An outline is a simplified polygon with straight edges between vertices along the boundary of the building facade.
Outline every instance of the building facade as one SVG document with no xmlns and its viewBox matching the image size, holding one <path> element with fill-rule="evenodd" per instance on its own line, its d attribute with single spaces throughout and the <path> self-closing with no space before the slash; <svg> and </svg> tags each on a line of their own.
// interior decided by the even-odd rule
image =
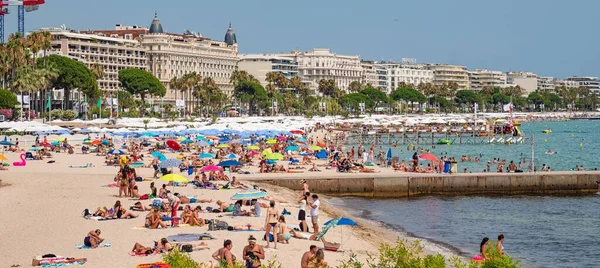
<svg viewBox="0 0 600 268">
<path fill-rule="evenodd" d="M 386 83 L 385 92 L 388 94 L 395 90 L 401 83 L 410 84 L 417 86 L 422 83 L 433 83 L 434 79 L 434 72 L 428 69 L 423 65 L 414 65 L 398 63 L 382 63 L 379 65 L 386 70 Z"/>
<path fill-rule="evenodd" d="M 334 80 L 339 88 L 346 91 L 351 82 L 355 81 L 362 82 L 362 70 L 360 56 L 356 56 L 344 55 L 333 53 L 328 49 L 315 49 L 311 51 L 302 52 L 298 51 L 293 51 L 290 53 L 278 54 L 279 56 L 290 57 L 294 58 L 298 65 L 299 76 L 305 81 L 309 83 L 310 90 L 317 90 L 319 81 L 323 79 L 327 80 L 331 79 Z"/>
<path fill-rule="evenodd" d="M 103 91 L 115 91 L 120 89 L 120 84 L 118 80 L 118 72 L 123 69 L 132 68 L 147 69 L 147 59 L 146 50 L 141 46 L 137 40 L 111 37 L 104 36 L 93 33 L 84 33 L 67 29 L 65 26 L 60 28 L 43 28 L 39 31 L 46 31 L 50 33 L 52 38 L 52 47 L 50 52 L 71 58 L 80 61 L 89 68 L 96 64 L 103 66 L 104 75 L 98 79 L 99 89 Z"/>
<path fill-rule="evenodd" d="M 562 87 L 571 88 L 575 88 L 579 87 L 579 82 L 571 80 L 562 79 L 558 79 L 554 81 L 555 87 L 555 88 L 560 86 Z"/>
<path fill-rule="evenodd" d="M 537 85 L 537 89 L 538 89 L 545 92 L 554 90 L 555 86 L 555 80 L 557 80 L 553 77 L 538 77 Z"/>
<path fill-rule="evenodd" d="M 238 69 L 245 71 L 253 76 L 265 87 L 268 83 L 266 80 L 266 74 L 270 72 L 281 72 L 288 80 L 298 76 L 298 65 L 293 57 L 285 57 L 272 54 L 245 54 L 239 56 L 240 60 L 238 63 Z"/>
<path fill-rule="evenodd" d="M 469 75 L 466 67 L 462 66 L 442 64 L 428 64 L 424 66 L 427 69 L 433 71 L 433 84 L 439 86 L 450 83 L 456 83 L 460 89 L 469 89 Z"/>
<path fill-rule="evenodd" d="M 364 84 L 365 85 L 370 85 L 376 88 L 380 88 L 378 76 L 377 71 L 378 64 L 376 62 L 370 61 L 366 61 L 362 60 L 361 63 L 362 73 L 362 77 L 360 82 Z"/>
<path fill-rule="evenodd" d="M 500 71 L 492 71 L 484 69 L 476 69 L 473 71 L 469 72 L 469 85 L 471 90 L 480 90 L 485 87 L 498 88 L 503 88 L 507 86 L 507 75 Z"/>
<path fill-rule="evenodd" d="M 523 91 L 523 95 L 527 95 L 530 93 L 535 91 L 538 87 L 538 75 L 532 72 L 517 71 L 507 72 L 507 81 L 509 84 L 518 85 Z"/>
<path fill-rule="evenodd" d="M 589 90 L 597 95 L 600 95 L 600 82 L 597 77 L 572 76 L 565 79 L 568 81 L 572 81 L 576 83 L 577 87 L 581 87 L 588 88 Z"/>
</svg>

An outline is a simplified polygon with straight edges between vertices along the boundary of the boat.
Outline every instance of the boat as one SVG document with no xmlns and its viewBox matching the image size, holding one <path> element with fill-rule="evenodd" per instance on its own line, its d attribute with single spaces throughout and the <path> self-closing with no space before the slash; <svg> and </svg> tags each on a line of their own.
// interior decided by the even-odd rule
<svg viewBox="0 0 600 268">
<path fill-rule="evenodd" d="M 546 130 L 542 130 L 542 134 L 543 133 L 547 134 L 552 133 L 552 130 L 550 129 L 544 129 Z"/>
<path fill-rule="evenodd" d="M 451 144 L 449 145 L 453 144 L 453 141 L 446 139 L 440 139 L 438 142 L 438 144 Z"/>
</svg>

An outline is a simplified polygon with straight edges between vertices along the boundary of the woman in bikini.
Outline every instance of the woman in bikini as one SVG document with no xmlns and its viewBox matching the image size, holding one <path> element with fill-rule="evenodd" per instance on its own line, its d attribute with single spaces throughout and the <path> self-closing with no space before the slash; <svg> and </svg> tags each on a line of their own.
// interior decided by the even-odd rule
<svg viewBox="0 0 600 268">
<path fill-rule="evenodd" d="M 173 247 L 168 241 L 166 238 L 161 238 L 160 242 L 157 245 L 155 251 L 155 253 L 165 253 L 170 251 L 174 248 Z"/>
<path fill-rule="evenodd" d="M 116 218 L 118 219 L 122 219 L 135 218 L 138 216 L 132 213 L 133 212 L 128 211 L 122 206 L 120 201 L 118 199 L 115 204 L 113 208 L 114 208 Z"/>
<path fill-rule="evenodd" d="M 279 221 L 277 227 L 278 231 L 279 241 L 281 241 L 281 243 L 289 244 L 289 240 L 291 237 L 291 235 L 288 228 L 286 224 L 285 217 L 282 215 L 279 216 Z"/>
<path fill-rule="evenodd" d="M 121 170 L 120 170 L 115 179 L 119 184 L 119 197 L 122 197 L 122 194 L 125 194 L 127 197 L 128 181 L 126 173 L 127 174 L 123 169 Z"/>
<path fill-rule="evenodd" d="M 167 228 L 167 226 L 162 220 L 162 216 L 157 208 L 154 208 L 146 217 L 146 224 L 145 224 L 148 229 L 158 229 L 158 227 L 165 228 Z"/>
<path fill-rule="evenodd" d="M 274 244 L 275 244 L 274 248 L 277 249 L 277 243 L 278 239 L 277 235 L 276 228 L 275 228 L 278 222 L 278 217 L 279 213 L 277 209 L 275 207 L 275 201 L 270 201 L 270 206 L 267 210 L 267 214 L 265 220 L 265 225 L 266 231 L 265 235 L 267 239 L 266 240 L 266 248 L 269 248 L 270 243 L 269 240 L 269 234 L 272 230 L 272 234 L 274 238 Z"/>
</svg>

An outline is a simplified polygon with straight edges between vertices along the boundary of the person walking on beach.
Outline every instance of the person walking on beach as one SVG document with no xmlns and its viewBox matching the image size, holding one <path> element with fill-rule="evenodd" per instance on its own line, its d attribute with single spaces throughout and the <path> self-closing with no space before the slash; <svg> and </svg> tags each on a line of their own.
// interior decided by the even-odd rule
<svg viewBox="0 0 600 268">
<path fill-rule="evenodd" d="M 211 267 L 233 267 L 235 259 L 235 257 L 231 252 L 232 246 L 233 248 L 232 241 L 228 239 L 224 241 L 224 243 L 223 247 L 212 254 L 212 258 L 217 261 L 217 265 Z"/>
<path fill-rule="evenodd" d="M 318 249 L 319 248 L 315 245 L 311 245 L 308 251 L 303 254 L 301 260 L 301 268 L 307 268 L 309 267 L 308 264 L 309 259 L 313 257 L 316 253 Z"/>
<path fill-rule="evenodd" d="M 269 248 L 270 244 L 270 240 L 269 235 L 272 229 L 272 233 L 275 245 L 274 248 L 277 249 L 277 241 L 278 243 L 277 231 L 275 227 L 277 225 L 279 212 L 278 211 L 275 207 L 275 201 L 271 200 L 273 201 L 270 201 L 270 206 L 267 210 L 267 214 L 265 218 L 265 227 L 266 231 L 265 236 L 266 244 L 266 248 Z"/>
<path fill-rule="evenodd" d="M 318 199 L 318 195 L 314 194 L 312 196 L 312 200 L 310 212 L 311 220 L 313 225 L 313 229 L 314 229 L 313 233 L 319 233 L 318 218 L 319 212 L 320 202 Z"/>
<path fill-rule="evenodd" d="M 300 226 L 301 231 L 306 232 L 308 232 L 308 226 L 306 222 L 306 210 L 309 194 L 304 194 L 299 201 L 300 205 L 299 206 L 298 220 L 300 221 Z"/>
<path fill-rule="evenodd" d="M 251 268 L 260 267 L 261 265 L 261 259 L 265 258 L 264 250 L 259 244 L 258 246 L 256 242 L 257 240 L 251 234 L 248 239 L 248 245 L 244 247 L 243 252 L 243 258 L 246 262 L 246 266 L 247 268 Z"/>
</svg>

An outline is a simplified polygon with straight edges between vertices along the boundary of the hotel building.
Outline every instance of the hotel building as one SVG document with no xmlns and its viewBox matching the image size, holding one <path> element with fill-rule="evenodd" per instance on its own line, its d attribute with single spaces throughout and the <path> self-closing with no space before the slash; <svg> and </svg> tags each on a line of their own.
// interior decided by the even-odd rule
<svg viewBox="0 0 600 268">
<path fill-rule="evenodd" d="M 507 83 L 517 85 L 523 90 L 523 94 L 526 95 L 534 91 L 538 88 L 538 77 L 536 73 L 530 72 L 517 71 L 507 72 Z"/>
<path fill-rule="evenodd" d="M 553 77 L 538 77 L 537 85 L 537 89 L 544 91 L 550 91 L 554 90 L 555 86 L 555 80 L 557 80 Z"/>
<path fill-rule="evenodd" d="M 589 89 L 589 90 L 597 95 L 600 95 L 600 82 L 597 77 L 572 76 L 565 79 L 568 81 L 572 81 L 577 83 L 577 87 L 584 87 Z"/>
<path fill-rule="evenodd" d="M 471 90 L 480 90 L 485 87 L 498 88 L 503 88 L 507 86 L 507 75 L 500 71 L 492 71 L 484 69 L 476 69 L 473 71 L 469 72 L 469 84 Z"/>
<path fill-rule="evenodd" d="M 434 79 L 434 71 L 425 68 L 424 65 L 417 65 L 397 63 L 381 63 L 380 66 L 386 70 L 386 86 L 384 91 L 388 94 L 395 90 L 399 85 L 400 83 L 411 84 L 417 86 L 422 83 L 433 83 Z"/>
<path fill-rule="evenodd" d="M 268 83 L 266 80 L 266 74 L 270 72 L 281 72 L 288 80 L 298 76 L 298 64 L 293 57 L 286 57 L 273 54 L 244 54 L 239 56 L 240 60 L 238 63 L 238 69 L 246 71 L 248 74 L 252 75 L 265 87 Z"/>
<path fill-rule="evenodd" d="M 433 84 L 439 86 L 449 83 L 455 83 L 459 85 L 459 89 L 465 89 L 469 88 L 469 75 L 466 67 L 462 66 L 442 64 L 428 64 L 424 66 L 427 69 L 433 71 Z"/>
</svg>

